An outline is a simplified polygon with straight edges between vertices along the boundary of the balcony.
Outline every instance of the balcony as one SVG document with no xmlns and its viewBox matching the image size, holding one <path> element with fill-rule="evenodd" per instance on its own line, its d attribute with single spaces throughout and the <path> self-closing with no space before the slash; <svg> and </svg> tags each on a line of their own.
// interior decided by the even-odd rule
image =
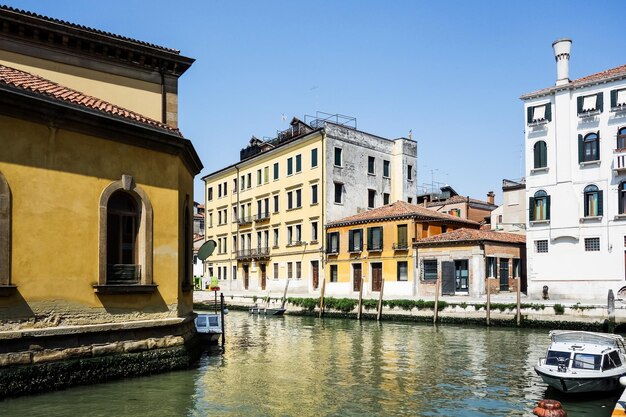
<svg viewBox="0 0 626 417">
<path fill-rule="evenodd" d="M 130 285 L 139 284 L 141 280 L 141 265 L 129 264 L 107 264 L 107 285 Z"/>
<path fill-rule="evenodd" d="M 613 168 L 612 166 L 613 172 L 617 175 L 626 172 L 626 149 L 615 149 L 614 151 L 613 164 Z"/>
<path fill-rule="evenodd" d="M 255 219 L 257 222 L 267 220 L 270 218 L 270 212 L 268 211 L 264 212 L 262 212 L 257 214 Z"/>
<path fill-rule="evenodd" d="M 409 248 L 408 242 L 404 241 L 404 242 L 393 243 L 393 247 L 392 247 L 394 251 L 407 251 Z"/>
<path fill-rule="evenodd" d="M 236 221 L 239 225 L 248 225 L 252 223 L 254 219 L 254 216 L 244 216 L 237 218 Z"/>
<path fill-rule="evenodd" d="M 270 257 L 269 256 L 270 251 L 269 247 L 259 247 L 255 248 L 238 250 L 236 253 L 236 257 L 238 260 L 251 259 L 258 259 Z"/>
</svg>

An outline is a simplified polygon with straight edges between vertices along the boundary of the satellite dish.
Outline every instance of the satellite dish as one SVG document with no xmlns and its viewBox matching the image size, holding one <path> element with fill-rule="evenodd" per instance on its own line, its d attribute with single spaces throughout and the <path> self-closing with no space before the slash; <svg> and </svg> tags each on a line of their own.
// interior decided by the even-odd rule
<svg viewBox="0 0 626 417">
<path fill-rule="evenodd" d="M 197 255 L 199 259 L 203 261 L 205 260 L 210 256 L 211 256 L 217 245 L 215 241 L 213 240 L 207 240 L 207 241 L 203 243 L 201 247 L 199 248 L 198 253 Z"/>
</svg>

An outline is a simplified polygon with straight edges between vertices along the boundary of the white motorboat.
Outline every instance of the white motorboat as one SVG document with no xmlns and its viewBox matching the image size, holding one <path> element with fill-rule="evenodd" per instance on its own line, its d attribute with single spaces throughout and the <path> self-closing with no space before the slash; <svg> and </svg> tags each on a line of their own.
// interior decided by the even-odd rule
<svg viewBox="0 0 626 417">
<path fill-rule="evenodd" d="M 623 337 L 618 335 L 581 331 L 550 331 L 551 343 L 544 358 L 541 358 L 534 368 L 537 374 L 550 386 L 564 393 L 603 392 L 612 391 L 623 388 L 618 381 L 620 377 L 626 375 L 626 348 Z"/>
<path fill-rule="evenodd" d="M 221 317 L 220 314 L 216 314 L 198 313 L 195 319 L 195 324 L 198 336 L 202 341 L 210 343 L 217 343 L 222 333 Z"/>
</svg>

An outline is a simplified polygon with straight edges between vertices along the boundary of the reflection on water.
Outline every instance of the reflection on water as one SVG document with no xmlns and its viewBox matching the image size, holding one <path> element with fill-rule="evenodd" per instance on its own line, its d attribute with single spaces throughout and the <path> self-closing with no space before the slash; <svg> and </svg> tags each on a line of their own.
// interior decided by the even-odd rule
<svg viewBox="0 0 626 417">
<path fill-rule="evenodd" d="M 549 341 L 546 331 L 448 326 L 433 327 L 428 325 L 331 319 L 321 320 L 305 317 L 266 318 L 234 312 L 227 316 L 227 341 L 225 354 L 204 355 L 196 369 L 72 389 L 64 391 L 0 402 L 0 415 L 5 416 L 261 416 L 377 416 L 403 415 L 428 416 L 531 416 L 531 410 L 540 398 L 553 398 L 562 401 L 570 417 L 586 416 L 601 417 L 610 416 L 616 397 L 597 399 L 565 397 L 545 386 L 532 370 L 532 366 L 543 352 Z"/>
</svg>

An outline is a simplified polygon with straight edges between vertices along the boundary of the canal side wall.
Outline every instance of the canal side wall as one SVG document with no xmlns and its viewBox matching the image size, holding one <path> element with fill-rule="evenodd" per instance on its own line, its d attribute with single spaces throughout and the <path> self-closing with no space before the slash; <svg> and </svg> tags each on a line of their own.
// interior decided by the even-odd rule
<svg viewBox="0 0 626 417">
<path fill-rule="evenodd" d="M 198 342 L 193 317 L 83 326 L 72 326 L 4 332 L 0 332 L 0 398 L 50 391 L 76 385 L 91 384 L 119 378 L 123 378 L 187 368 L 198 358 Z"/>
</svg>

